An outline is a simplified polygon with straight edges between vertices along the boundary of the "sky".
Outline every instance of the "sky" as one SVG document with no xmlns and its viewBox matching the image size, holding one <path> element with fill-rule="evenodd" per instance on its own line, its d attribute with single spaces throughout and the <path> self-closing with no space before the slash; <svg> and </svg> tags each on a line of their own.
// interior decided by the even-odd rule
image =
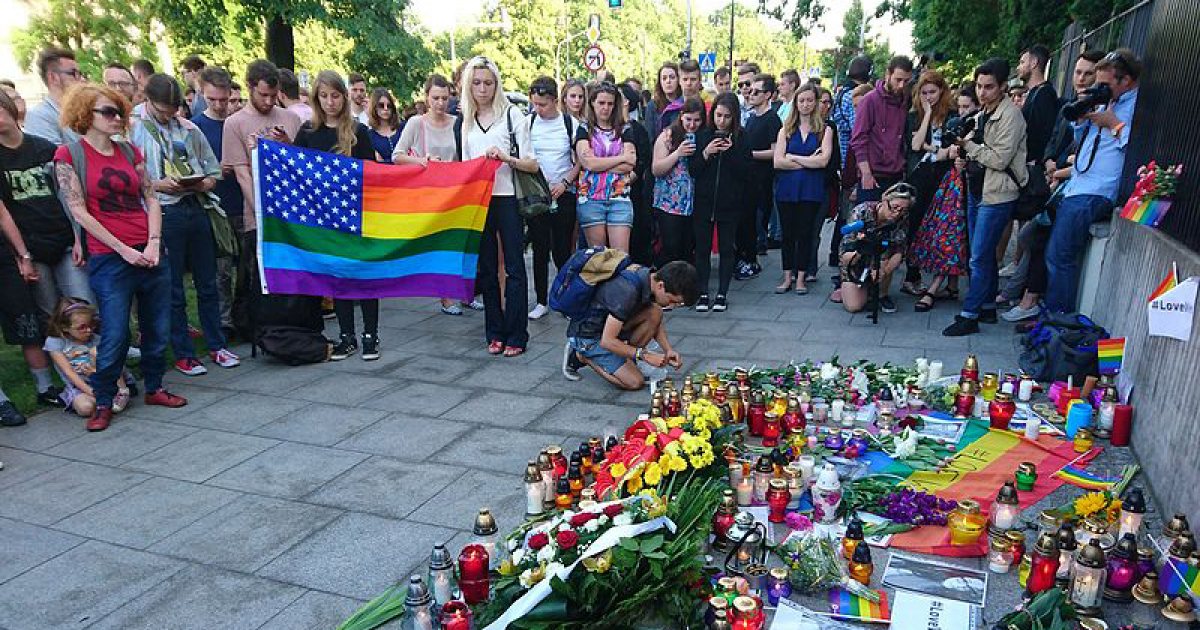
<svg viewBox="0 0 1200 630">
<path fill-rule="evenodd" d="M 411 0 L 414 12 L 424 25 L 436 33 L 444 32 L 457 22 L 462 23 L 467 22 L 482 9 L 487 0 L 457 0 L 450 2 L 443 0 Z M 809 46 L 818 49 L 829 48 L 835 46 L 835 38 L 842 32 L 842 20 L 851 0 L 824 0 L 827 10 L 819 25 L 808 38 Z M 898 53 L 912 53 L 911 23 L 893 24 L 885 17 L 869 22 L 872 35 L 882 35 L 887 38 L 892 50 Z M 694 0 L 693 9 L 696 15 L 706 15 L 722 7 L 727 7 L 729 0 Z M 875 7 L 883 0 L 862 0 L 867 13 L 871 16 Z M 737 0 L 741 4 L 751 7 L 757 7 L 757 0 Z"/>
</svg>

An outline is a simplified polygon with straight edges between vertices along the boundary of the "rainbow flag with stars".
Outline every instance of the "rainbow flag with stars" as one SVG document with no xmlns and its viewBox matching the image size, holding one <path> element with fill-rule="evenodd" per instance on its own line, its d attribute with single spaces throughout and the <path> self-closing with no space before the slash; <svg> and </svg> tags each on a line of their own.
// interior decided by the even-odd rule
<svg viewBox="0 0 1200 630">
<path fill-rule="evenodd" d="M 411 165 L 386 165 L 260 139 L 254 163 L 259 233 L 259 268 L 265 293 L 316 295 L 347 299 L 403 297 L 441 297 L 469 301 L 473 294 L 479 248 L 498 162 L 482 158 L 462 163 L 430 163 L 427 168 Z"/>
</svg>

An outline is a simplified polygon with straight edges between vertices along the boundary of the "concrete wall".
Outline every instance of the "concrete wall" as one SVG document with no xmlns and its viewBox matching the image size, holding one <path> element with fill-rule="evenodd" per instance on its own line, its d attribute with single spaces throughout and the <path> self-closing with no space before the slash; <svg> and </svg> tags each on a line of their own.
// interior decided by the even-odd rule
<svg viewBox="0 0 1200 630">
<path fill-rule="evenodd" d="M 1094 319 L 1115 337 L 1127 337 L 1125 365 L 1136 384 L 1131 397 L 1134 410 L 1132 446 L 1144 470 L 1144 480 L 1151 486 L 1168 518 L 1172 512 L 1185 512 L 1194 528 L 1200 524 L 1200 332 L 1194 329 L 1189 342 L 1162 337 L 1149 337 L 1147 333 L 1147 298 L 1169 272 L 1172 263 L 1177 263 L 1180 280 L 1200 275 L 1200 256 L 1157 230 L 1114 218 L 1115 233 L 1109 244 L 1100 282 L 1099 296 L 1095 305 Z"/>
</svg>

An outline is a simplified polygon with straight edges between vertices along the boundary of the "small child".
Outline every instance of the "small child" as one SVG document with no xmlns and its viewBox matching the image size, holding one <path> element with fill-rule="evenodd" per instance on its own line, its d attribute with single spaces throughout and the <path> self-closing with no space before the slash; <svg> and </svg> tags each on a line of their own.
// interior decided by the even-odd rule
<svg viewBox="0 0 1200 630">
<path fill-rule="evenodd" d="M 86 418 L 93 413 L 95 406 L 95 395 L 87 379 L 96 371 L 96 354 L 99 341 L 99 321 L 94 307 L 85 300 L 73 298 L 63 298 L 59 302 L 52 317 L 44 347 L 65 385 L 61 397 L 67 408 Z M 118 382 L 118 392 L 113 401 L 113 412 L 119 412 L 126 408 L 130 399 L 130 393 L 123 376 Z"/>
</svg>

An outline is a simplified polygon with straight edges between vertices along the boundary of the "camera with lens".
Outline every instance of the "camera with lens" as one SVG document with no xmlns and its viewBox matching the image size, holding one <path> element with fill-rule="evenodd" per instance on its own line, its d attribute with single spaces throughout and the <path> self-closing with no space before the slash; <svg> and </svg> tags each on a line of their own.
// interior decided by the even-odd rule
<svg viewBox="0 0 1200 630">
<path fill-rule="evenodd" d="M 870 228 L 860 227 L 857 231 L 860 236 L 853 243 L 849 250 L 859 255 L 847 267 L 848 275 L 854 283 L 860 286 L 865 286 L 872 282 L 871 270 L 873 265 L 887 250 L 892 229 L 888 226 L 883 228 Z"/>
<path fill-rule="evenodd" d="M 964 138 L 972 135 L 975 130 L 976 124 L 976 120 L 974 116 L 968 117 L 954 118 L 948 121 L 942 133 L 941 140 L 941 144 L 942 148 L 947 148 L 957 142 L 959 138 Z"/>
<path fill-rule="evenodd" d="M 1091 87 L 1081 92 L 1077 99 L 1064 105 L 1061 112 L 1065 120 L 1073 122 L 1100 106 L 1109 103 L 1113 97 L 1113 93 L 1108 83 L 1098 82 Z"/>
</svg>

